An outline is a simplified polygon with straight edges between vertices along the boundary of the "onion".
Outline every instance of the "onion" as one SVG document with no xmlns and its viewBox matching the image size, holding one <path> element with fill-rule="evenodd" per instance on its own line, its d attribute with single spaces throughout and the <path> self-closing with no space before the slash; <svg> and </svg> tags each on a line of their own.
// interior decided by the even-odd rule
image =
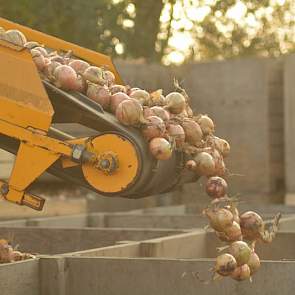
<svg viewBox="0 0 295 295">
<path fill-rule="evenodd" d="M 249 259 L 247 263 L 250 269 L 250 272 L 252 276 L 260 267 L 260 260 L 258 255 L 253 251 L 252 251 Z"/>
<path fill-rule="evenodd" d="M 67 64 L 66 63 L 66 61 L 64 57 L 57 55 L 53 55 L 55 56 L 50 56 L 49 58 L 52 63 L 53 61 L 61 63 L 63 65 Z"/>
<path fill-rule="evenodd" d="M 233 223 L 233 214 L 228 210 L 224 208 L 217 208 L 211 209 L 213 208 L 209 208 L 205 210 L 204 211 L 204 212 L 208 218 L 210 223 L 210 226 L 215 230 L 220 232 L 224 232 L 226 228 L 232 225 Z"/>
<path fill-rule="evenodd" d="M 131 91 L 130 96 L 130 97 L 135 99 L 139 101 L 142 105 L 147 104 L 148 104 L 149 98 L 150 100 L 150 95 L 147 91 L 143 90 L 134 90 L 136 91 Z"/>
<path fill-rule="evenodd" d="M 181 94 L 177 92 L 171 92 L 171 93 L 167 95 L 165 99 L 166 105 L 170 112 L 175 114 L 179 114 L 184 110 L 186 106 L 186 102 L 185 97 Z"/>
<path fill-rule="evenodd" d="M 47 51 L 44 47 L 38 46 L 33 48 L 35 49 L 33 50 L 37 50 L 45 57 L 49 56 L 48 55 L 48 52 Z"/>
<path fill-rule="evenodd" d="M 74 90 L 75 90 L 81 93 L 85 93 L 87 88 L 87 85 L 85 80 L 79 73 L 77 76 L 75 88 Z"/>
<path fill-rule="evenodd" d="M 161 160 L 168 160 L 172 155 L 172 148 L 170 144 L 166 139 L 162 138 L 155 138 L 151 140 L 149 144 L 149 148 L 151 153 L 156 159 Z"/>
<path fill-rule="evenodd" d="M 66 90 L 76 90 L 77 84 L 76 85 L 77 76 L 76 72 L 69 66 L 65 65 L 61 65 L 56 68 L 54 72 L 55 82 L 54 82 L 57 87 Z"/>
<path fill-rule="evenodd" d="M 182 122 L 181 124 L 184 130 L 185 134 L 186 142 L 187 142 L 192 145 L 198 146 L 202 141 L 202 137 L 203 137 L 202 131 L 199 125 L 191 119 L 185 118 Z"/>
<path fill-rule="evenodd" d="M 4 33 L 3 38 L 5 40 L 16 45 L 21 46 L 23 47 L 27 42 L 26 38 L 24 34 L 18 30 L 11 29 L 13 30 L 9 30 Z"/>
<path fill-rule="evenodd" d="M 249 259 L 251 254 L 251 250 L 247 243 L 243 241 L 236 241 L 232 243 L 229 248 L 229 253 L 234 256 L 237 262 L 237 265 L 240 266 L 247 263 Z"/>
<path fill-rule="evenodd" d="M 193 112 L 191 108 L 187 103 L 186 106 L 185 110 L 187 114 L 187 115 L 189 118 L 193 118 Z"/>
<path fill-rule="evenodd" d="M 162 119 L 156 116 L 149 116 L 151 117 L 147 117 L 146 120 L 147 122 L 143 125 L 142 130 L 143 135 L 148 141 L 152 139 L 152 138 L 161 137 L 163 136 L 166 130 L 165 125 Z"/>
<path fill-rule="evenodd" d="M 40 51 L 33 49 L 32 48 L 31 53 L 32 57 L 34 62 L 36 66 L 39 71 L 43 71 L 45 69 L 46 65 L 44 56 L 40 53 Z"/>
<path fill-rule="evenodd" d="M 226 172 L 226 169 L 225 164 L 223 160 L 223 158 L 217 149 L 213 149 L 210 153 L 212 156 L 214 160 L 215 164 L 215 172 L 214 174 L 218 176 L 224 176 Z"/>
<path fill-rule="evenodd" d="M 144 118 L 146 118 L 150 116 L 153 116 L 154 114 L 151 110 L 151 108 L 146 106 L 143 106 L 143 112 Z"/>
<path fill-rule="evenodd" d="M 46 64 L 44 70 L 44 72 L 46 76 L 49 80 L 54 81 L 54 72 L 57 67 L 62 65 L 61 63 L 54 61 L 50 61 L 50 60 L 49 58 L 49 63 Z"/>
<path fill-rule="evenodd" d="M 115 80 L 115 75 L 110 71 L 108 70 L 104 72 L 104 77 L 107 82 L 107 85 L 110 86 L 114 84 Z"/>
<path fill-rule="evenodd" d="M 119 93 L 116 93 L 111 96 L 110 109 L 112 113 L 115 113 L 118 106 L 121 102 L 125 100 L 130 99 L 130 97 L 126 94 L 122 92 L 117 92 Z"/>
<path fill-rule="evenodd" d="M 185 134 L 183 129 L 181 125 L 171 123 L 169 125 L 168 123 L 167 129 L 168 135 L 175 140 L 176 148 L 181 148 L 183 145 L 185 141 Z"/>
<path fill-rule="evenodd" d="M 83 74 L 88 67 L 90 67 L 89 63 L 85 62 L 87 61 L 80 60 L 76 59 L 78 60 L 74 60 L 69 63 L 69 66 L 73 68 L 74 69 L 76 73 Z"/>
<path fill-rule="evenodd" d="M 234 221 L 238 223 L 239 225 L 240 223 L 239 212 L 237 208 L 238 207 L 236 207 L 233 205 L 226 205 L 228 206 L 223 207 L 229 210 L 233 213 L 234 217 Z"/>
<path fill-rule="evenodd" d="M 240 216 L 240 224 L 243 236 L 246 240 L 253 241 L 259 239 L 261 236 L 261 234 L 264 230 L 264 224 L 263 220 L 260 215 L 259 215 L 255 212 L 251 211 L 247 211 Z"/>
<path fill-rule="evenodd" d="M 107 86 L 102 86 L 89 82 L 88 81 L 88 86 L 86 96 L 95 101 L 101 105 L 104 110 L 108 109 L 110 105 L 111 97 L 109 90 Z"/>
<path fill-rule="evenodd" d="M 12 253 L 12 260 L 15 261 L 19 261 L 23 260 L 23 254 L 19 251 L 15 251 L 15 249 Z"/>
<path fill-rule="evenodd" d="M 151 93 L 150 92 L 150 96 L 149 105 L 152 106 L 164 106 L 165 104 L 165 98 L 162 93 L 164 92 L 162 91 L 164 90 L 160 89 L 155 91 Z"/>
<path fill-rule="evenodd" d="M 231 278 L 238 281 L 242 281 L 250 278 L 251 274 L 250 273 L 250 269 L 248 265 L 246 264 L 239 266 L 230 274 Z"/>
<path fill-rule="evenodd" d="M 26 42 L 24 45 L 24 47 L 29 48 L 27 49 L 32 49 L 36 47 L 40 47 L 40 44 L 38 42 L 32 41 L 28 41 L 30 42 Z"/>
<path fill-rule="evenodd" d="M 120 92 L 126 93 L 126 87 L 122 85 L 112 85 L 109 89 L 112 95 Z"/>
<path fill-rule="evenodd" d="M 198 174 L 207 176 L 211 176 L 214 175 L 215 169 L 215 163 L 213 158 L 209 153 L 205 152 L 199 152 L 194 158 L 195 163 L 196 161 L 197 166 L 196 170 Z"/>
<path fill-rule="evenodd" d="M 206 115 L 201 115 L 198 119 L 197 121 L 199 124 L 201 128 L 204 135 L 210 135 L 214 133 L 215 129 L 214 123 L 211 118 L 210 118 Z"/>
<path fill-rule="evenodd" d="M 230 151 L 230 146 L 228 142 L 227 141 L 216 136 L 210 136 L 207 140 L 207 144 L 212 147 L 218 150 L 221 154 L 224 157 L 228 156 L 228 155 Z"/>
<path fill-rule="evenodd" d="M 0 263 L 8 263 L 12 261 L 13 259 L 13 255 L 12 257 L 13 250 L 11 246 L 6 242 L 5 244 L 4 240 L 0 245 Z"/>
<path fill-rule="evenodd" d="M 185 165 L 186 168 L 191 171 L 195 171 L 197 166 L 196 162 L 193 160 L 188 160 Z"/>
<path fill-rule="evenodd" d="M 94 66 L 90 66 L 84 71 L 83 75 L 85 79 L 91 82 L 96 84 L 100 84 L 102 85 L 106 84 L 106 80 L 104 78 L 104 74 L 102 69 L 98 67 Z"/>
<path fill-rule="evenodd" d="M 216 258 L 215 271 L 217 273 L 222 276 L 227 276 L 231 274 L 236 268 L 237 267 L 237 263 L 235 259 L 232 255 L 226 253 L 220 255 Z"/>
<path fill-rule="evenodd" d="M 221 198 L 225 196 L 226 195 L 228 186 L 226 182 L 223 178 L 216 176 L 209 178 L 206 185 L 206 191 L 209 196 L 213 198 Z"/>
<path fill-rule="evenodd" d="M 118 105 L 118 106 L 116 110 L 116 116 L 119 121 L 124 125 L 129 126 L 135 126 L 140 124 L 143 118 L 143 109 L 141 105 L 137 100 L 132 99 L 128 99 L 123 101 Z"/>
<path fill-rule="evenodd" d="M 237 241 L 242 239 L 242 234 L 240 226 L 238 222 L 233 221 L 233 224 L 230 226 L 226 228 L 225 228 L 224 232 L 228 240 L 226 241 L 230 242 Z"/>
<path fill-rule="evenodd" d="M 167 111 L 163 108 L 159 106 L 155 106 L 151 108 L 151 110 L 155 116 L 157 116 L 161 118 L 165 123 L 169 121 L 170 117 L 169 112 Z"/>
</svg>

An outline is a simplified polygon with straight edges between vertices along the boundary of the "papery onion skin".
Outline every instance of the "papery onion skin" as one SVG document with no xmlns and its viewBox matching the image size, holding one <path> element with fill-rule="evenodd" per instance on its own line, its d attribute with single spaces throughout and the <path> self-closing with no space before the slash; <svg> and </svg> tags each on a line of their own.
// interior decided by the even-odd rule
<svg viewBox="0 0 295 295">
<path fill-rule="evenodd" d="M 199 119 L 197 121 L 201 128 L 204 135 L 210 135 L 214 133 L 215 129 L 214 123 L 213 120 L 206 115 L 201 115 Z"/>
<path fill-rule="evenodd" d="M 89 83 L 88 85 L 87 94 L 88 97 L 93 100 L 100 104 L 104 110 L 107 110 L 108 109 L 110 105 L 111 97 L 108 87 L 99 85 L 93 83 Z"/>
<path fill-rule="evenodd" d="M 216 176 L 209 178 L 206 184 L 206 191 L 209 196 L 213 198 L 221 198 L 225 196 L 227 192 L 228 187 L 227 183 L 223 178 Z"/>
<path fill-rule="evenodd" d="M 168 136 L 170 136 L 175 142 L 176 148 L 180 148 L 184 145 L 185 141 L 185 133 L 181 125 L 170 123 L 172 124 L 168 124 L 167 129 Z"/>
<path fill-rule="evenodd" d="M 186 141 L 187 142 L 192 145 L 197 146 L 202 142 L 203 135 L 202 131 L 200 127 L 197 123 L 190 119 L 186 118 L 181 122 L 181 126 L 183 127 L 185 133 Z"/>
<path fill-rule="evenodd" d="M 172 149 L 170 144 L 166 139 L 162 138 L 154 138 L 150 141 L 149 146 L 149 148 L 151 153 L 156 159 L 161 160 L 168 160 L 172 155 Z"/>
<path fill-rule="evenodd" d="M 264 224 L 263 220 L 260 215 L 259 216 L 256 212 L 250 211 L 248 211 L 240 215 L 240 224 L 243 236 L 246 240 L 252 241 L 260 239 L 262 233 L 264 229 Z"/>
<path fill-rule="evenodd" d="M 237 265 L 240 266 L 247 263 L 249 260 L 251 253 L 251 249 L 246 242 L 242 241 L 236 241 L 232 243 L 229 248 L 229 253 L 234 256 L 237 262 Z"/>
<path fill-rule="evenodd" d="M 140 103 L 137 101 L 133 99 L 128 99 L 123 101 L 118 105 L 118 106 L 116 110 L 116 117 L 123 125 L 130 126 L 134 126 L 134 127 L 140 124 L 143 117 L 143 109 Z"/>
<path fill-rule="evenodd" d="M 205 152 L 200 152 L 194 157 L 194 161 L 195 161 L 197 165 L 197 170 L 196 168 L 197 173 L 201 175 L 210 176 L 214 175 L 215 171 L 215 163 L 213 158 L 209 153 Z"/>
<path fill-rule="evenodd" d="M 148 141 L 154 138 L 159 137 L 163 137 L 164 133 L 165 133 L 166 129 L 165 125 L 162 119 L 156 116 L 150 116 L 146 118 L 146 122 L 143 126 L 142 129 L 142 133 L 143 135 Z"/>
<path fill-rule="evenodd" d="M 259 256 L 253 251 L 252 251 L 249 259 L 247 263 L 250 269 L 250 274 L 252 275 L 257 272 L 260 267 L 261 263 L 260 262 Z"/>
<path fill-rule="evenodd" d="M 231 274 L 236 268 L 237 267 L 237 263 L 235 259 L 232 255 L 226 253 L 220 255 L 216 258 L 215 271 L 217 273 L 222 276 L 227 276 Z"/>
<path fill-rule="evenodd" d="M 56 68 L 54 72 L 55 81 L 55 85 L 59 88 L 66 90 L 76 90 L 76 83 L 77 75 L 75 71 L 70 67 L 66 65 L 61 65 Z"/>
<path fill-rule="evenodd" d="M 165 98 L 166 105 L 170 112 L 174 114 L 180 114 L 185 109 L 186 105 L 186 101 L 183 95 L 177 92 L 170 92 Z"/>
<path fill-rule="evenodd" d="M 233 214 L 228 210 L 224 208 L 209 208 L 203 211 L 205 213 L 209 220 L 210 226 L 215 230 L 220 232 L 224 232 L 226 228 L 232 225 L 233 223 Z"/>
<path fill-rule="evenodd" d="M 88 67 L 90 67 L 89 63 L 85 62 L 87 61 L 79 60 L 74 60 L 70 62 L 69 65 L 70 66 L 77 72 L 75 73 L 82 74 L 83 74 Z"/>
<path fill-rule="evenodd" d="M 231 278 L 238 281 L 242 281 L 250 278 L 251 275 L 249 266 L 246 264 L 239 266 L 230 274 Z"/>
<path fill-rule="evenodd" d="M 127 90 L 126 92 L 126 87 L 122 85 L 116 84 L 111 86 L 110 85 L 109 89 L 112 95 L 117 93 L 122 92 L 126 94 Z"/>
<path fill-rule="evenodd" d="M 115 113 L 118 106 L 121 102 L 125 100 L 130 99 L 130 97 L 126 94 L 122 92 L 118 92 L 114 94 L 111 97 L 110 105 L 110 109 L 112 113 Z"/>
</svg>

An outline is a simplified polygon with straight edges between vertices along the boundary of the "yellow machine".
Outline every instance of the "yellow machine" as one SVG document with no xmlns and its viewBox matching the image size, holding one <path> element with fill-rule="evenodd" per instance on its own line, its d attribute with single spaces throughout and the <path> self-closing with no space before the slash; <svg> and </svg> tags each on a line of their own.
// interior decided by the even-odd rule
<svg viewBox="0 0 295 295">
<path fill-rule="evenodd" d="M 183 155 L 175 152 L 170 161 L 157 161 L 150 156 L 147 145 L 137 130 L 121 126 L 113 115 L 103 111 L 100 105 L 77 92 L 64 92 L 46 81 L 42 81 L 29 52 L 26 48 L 17 47 L 1 39 L 0 44 L 0 147 L 16 155 L 14 166 L 8 182 L 0 181 L 0 195 L 7 200 L 21 205 L 25 205 L 37 210 L 42 210 L 44 203 L 43 199 L 28 193 L 30 185 L 42 174 L 46 171 L 63 179 L 88 188 L 105 196 L 119 196 L 129 198 L 138 198 L 157 193 L 167 192 L 184 181 L 192 181 L 195 176 L 189 175 L 183 175 Z M 85 60 L 94 65 L 107 67 L 114 72 L 118 83 L 122 82 L 110 58 L 106 56 L 31 29 L 0 18 L 0 26 L 6 30 L 11 29 L 17 29 L 24 33 L 28 39 L 36 41 L 58 51 L 65 51 L 72 50 L 74 56 Z M 94 130 L 97 135 L 86 135 L 81 138 L 77 138 L 54 127 L 54 123 L 78 123 Z"/>
</svg>

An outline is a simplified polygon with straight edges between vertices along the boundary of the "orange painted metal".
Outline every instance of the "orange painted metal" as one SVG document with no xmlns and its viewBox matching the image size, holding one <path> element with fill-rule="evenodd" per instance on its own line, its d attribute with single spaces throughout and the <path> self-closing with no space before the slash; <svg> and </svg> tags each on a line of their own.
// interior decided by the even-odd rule
<svg viewBox="0 0 295 295">
<path fill-rule="evenodd" d="M 100 192 L 111 193 L 117 193 L 125 190 L 128 186 L 134 182 L 139 170 L 139 162 L 138 155 L 134 146 L 131 142 L 120 136 L 115 134 L 105 134 L 99 136 L 88 142 L 87 146 L 88 150 L 96 153 L 97 155 L 110 152 L 115 153 L 118 159 L 119 168 L 111 174 L 107 174 L 97 169 L 93 163 L 86 163 L 82 165 L 82 169 L 85 179 L 95 188 Z"/>
</svg>

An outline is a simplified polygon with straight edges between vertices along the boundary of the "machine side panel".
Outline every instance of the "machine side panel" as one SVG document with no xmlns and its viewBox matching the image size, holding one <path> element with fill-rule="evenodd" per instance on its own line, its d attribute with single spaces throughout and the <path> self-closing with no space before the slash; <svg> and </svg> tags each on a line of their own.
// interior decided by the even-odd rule
<svg viewBox="0 0 295 295">
<path fill-rule="evenodd" d="M 22 127 L 32 127 L 46 131 L 47 131 L 50 126 L 53 114 L 54 114 L 53 108 L 45 90 L 43 86 L 36 68 L 33 62 L 30 54 L 27 50 L 17 51 L 1 46 L 0 47 L 0 119 Z"/>
</svg>

